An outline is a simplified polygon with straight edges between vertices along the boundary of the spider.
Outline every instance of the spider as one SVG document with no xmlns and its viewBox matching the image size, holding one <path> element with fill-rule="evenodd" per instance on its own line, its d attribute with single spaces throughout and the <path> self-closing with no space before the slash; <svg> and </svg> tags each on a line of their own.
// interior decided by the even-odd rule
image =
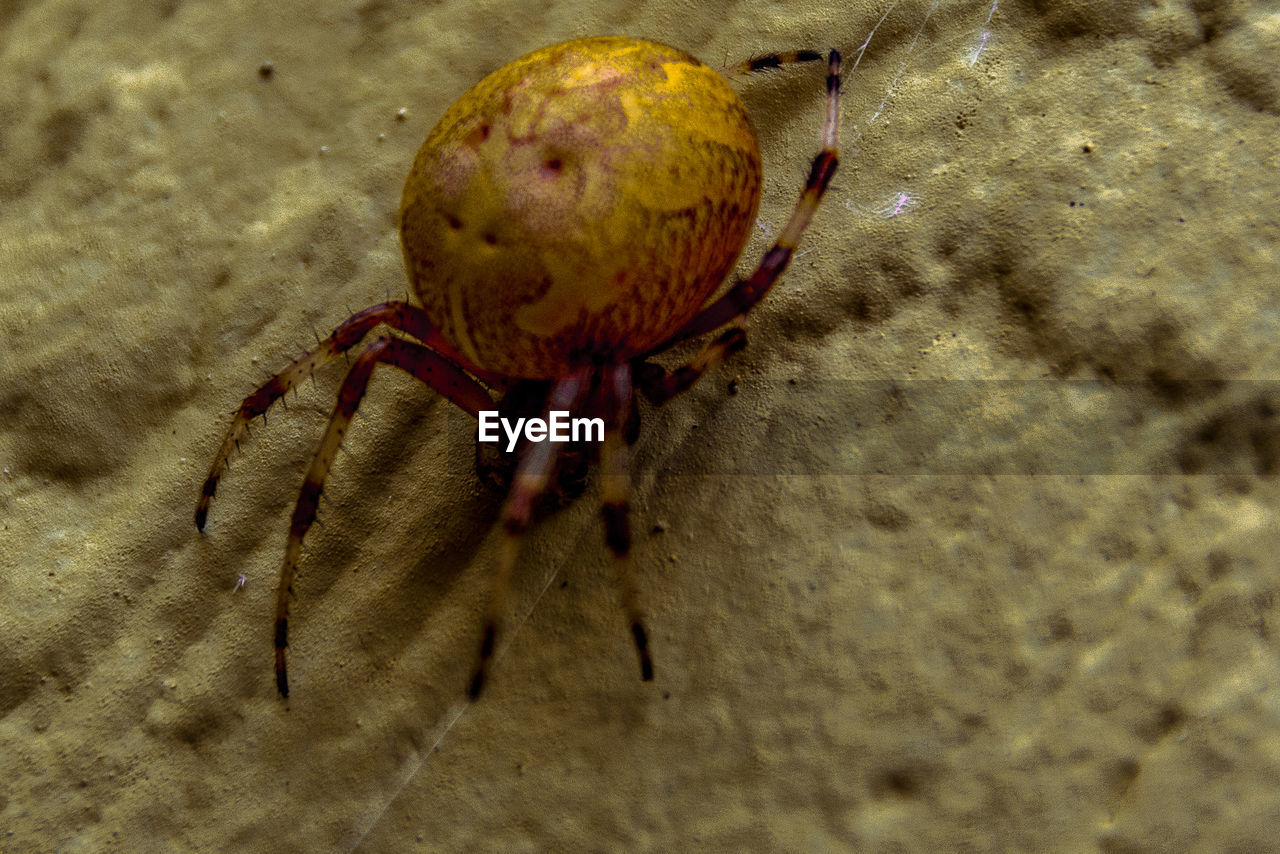
<svg viewBox="0 0 1280 854">
<path fill-rule="evenodd" d="M 309 465 L 293 512 L 277 589 L 274 640 L 277 689 L 287 699 L 288 610 L 303 540 L 314 520 L 327 473 L 377 365 L 388 364 L 405 371 L 473 416 L 495 410 L 525 414 L 565 412 L 602 419 L 603 441 L 578 445 L 579 460 L 562 460 L 560 471 L 599 462 L 603 526 L 644 681 L 654 678 L 648 636 L 631 575 L 628 512 L 628 449 L 640 431 L 636 390 L 659 407 L 747 343 L 742 319 L 781 276 L 837 168 L 840 53 L 829 51 L 821 147 L 788 222 L 753 273 L 712 300 L 743 251 L 759 205 L 762 167 L 757 141 L 742 102 L 721 74 L 676 48 L 629 38 L 598 36 L 542 48 L 491 73 L 447 110 L 421 146 L 404 186 L 398 219 L 404 260 L 416 301 L 388 301 L 359 311 L 336 327 L 331 335 L 245 398 L 233 417 L 202 487 L 194 522 L 202 532 L 222 471 L 253 419 L 324 364 L 353 348 L 379 325 L 393 329 L 366 346 L 349 366 L 328 424 Z M 526 440 L 516 447 L 508 494 L 500 514 L 503 534 L 476 665 L 466 690 L 472 701 L 481 694 L 520 540 L 557 469 L 559 442 Z M 674 345 L 720 330 L 690 362 L 670 372 L 649 359 Z M 816 51 L 799 51 L 754 58 L 731 70 L 749 72 L 823 59 Z"/>
</svg>

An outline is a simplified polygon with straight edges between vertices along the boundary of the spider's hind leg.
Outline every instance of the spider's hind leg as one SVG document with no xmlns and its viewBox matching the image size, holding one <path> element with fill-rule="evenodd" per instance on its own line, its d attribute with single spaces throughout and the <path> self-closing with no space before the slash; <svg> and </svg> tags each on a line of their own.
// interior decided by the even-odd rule
<svg viewBox="0 0 1280 854">
<path fill-rule="evenodd" d="M 310 463 L 293 512 L 277 589 L 277 604 L 274 640 L 276 680 L 279 693 L 286 699 L 289 693 L 286 658 L 289 601 L 304 538 L 315 519 L 325 480 L 348 427 L 366 391 L 374 368 L 380 363 L 391 364 L 407 372 L 473 416 L 492 405 L 492 400 L 482 386 L 455 365 L 425 345 L 384 335 L 363 351 L 350 368 L 339 391 L 337 401 L 325 431 Z"/>
<path fill-rule="evenodd" d="M 776 69 L 785 65 L 823 60 L 823 55 L 820 51 L 806 50 L 797 50 L 758 56 L 741 62 L 722 70 L 728 76 L 734 76 Z"/>
<path fill-rule="evenodd" d="M 338 326 L 324 340 L 317 340 L 317 346 L 274 375 L 244 399 L 234 415 L 202 486 L 194 518 L 197 528 L 202 531 L 223 470 L 228 467 L 228 460 L 246 434 L 253 419 L 264 415 L 274 403 L 325 364 L 357 345 L 375 327 L 384 323 L 415 337 L 434 349 L 448 353 L 448 344 L 432 326 L 421 309 L 406 301 L 391 301 L 369 307 L 352 315 Z"/>
<path fill-rule="evenodd" d="M 657 406 L 688 389 L 721 361 L 744 347 L 747 341 L 742 319 L 769 291 L 787 268 L 792 255 L 815 213 L 838 165 L 838 129 L 841 56 L 834 50 L 828 54 L 827 93 L 827 112 L 821 136 L 822 148 L 814 159 L 802 193 L 783 231 L 750 276 L 736 283 L 729 291 L 693 316 L 680 330 L 633 362 L 636 386 Z M 669 372 L 646 359 L 679 343 L 722 328 L 719 335 L 704 346 L 691 362 Z M 736 66 L 741 71 L 764 70 L 788 62 L 808 61 L 819 57 L 810 50 L 758 58 Z"/>
<path fill-rule="evenodd" d="M 784 228 L 751 275 L 733 286 L 728 292 L 695 315 L 674 335 L 647 355 L 714 330 L 751 310 L 768 292 L 786 269 L 801 238 L 807 229 L 838 167 L 838 140 L 841 55 L 833 49 L 828 55 L 828 68 L 826 80 L 826 114 L 821 136 L 821 149 L 813 160 L 802 192 Z"/>
</svg>

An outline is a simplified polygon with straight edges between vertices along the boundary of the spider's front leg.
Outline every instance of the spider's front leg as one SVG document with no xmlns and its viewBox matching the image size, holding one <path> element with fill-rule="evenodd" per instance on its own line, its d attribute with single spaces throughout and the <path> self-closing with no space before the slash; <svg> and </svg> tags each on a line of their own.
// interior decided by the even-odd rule
<svg viewBox="0 0 1280 854">
<path fill-rule="evenodd" d="M 363 351 L 350 368 L 339 391 L 336 404 L 325 431 L 309 466 L 293 513 L 278 586 L 275 631 L 275 662 L 277 686 L 282 697 L 289 697 L 286 660 L 289 599 L 304 536 L 314 522 L 325 479 L 348 427 L 366 391 L 374 368 L 379 364 L 389 364 L 402 369 L 475 417 L 483 410 L 492 407 L 492 399 L 482 386 L 453 363 L 425 345 L 390 336 L 380 338 Z"/>
<path fill-rule="evenodd" d="M 560 444 L 550 440 L 526 445 L 519 462 L 508 495 L 501 512 L 503 534 L 496 571 L 493 576 L 477 665 L 468 687 L 468 696 L 473 701 L 478 698 L 485 682 L 488 664 L 494 652 L 511 575 L 518 553 L 520 542 L 531 520 L 536 503 L 546 490 L 553 474 Z M 580 370 L 554 382 L 542 411 L 544 419 L 553 411 L 575 411 L 587 388 L 590 371 Z"/>
<path fill-rule="evenodd" d="M 603 384 L 609 406 L 609 412 L 601 455 L 601 495 L 606 544 L 614 556 L 615 573 L 624 609 L 640 663 L 642 680 L 651 682 L 654 674 L 652 661 L 648 647 L 648 636 L 634 583 L 630 555 L 631 541 L 628 498 L 630 489 L 628 438 L 624 436 L 624 428 L 634 416 L 634 393 L 630 365 L 625 363 L 606 370 Z"/>
<path fill-rule="evenodd" d="M 598 374 L 580 370 L 554 383 L 542 409 L 543 417 L 556 410 L 576 411 L 581 401 L 591 412 L 602 410 L 606 426 L 603 444 L 600 451 L 602 513 L 606 543 L 615 557 L 615 571 L 628 624 L 638 653 L 643 681 L 653 680 L 653 666 L 648 647 L 648 637 L 632 578 L 630 558 L 628 443 L 635 440 L 634 431 L 638 425 L 629 363 L 606 367 Z M 538 501 L 554 477 L 559 445 L 553 441 L 525 445 L 501 516 L 504 533 L 487 609 L 477 665 L 467 690 L 470 700 L 477 699 L 485 683 L 488 664 L 494 652 L 505 600 L 520 543 Z"/>
<path fill-rule="evenodd" d="M 590 447 L 572 443 L 561 448 L 558 453 L 553 482 L 548 487 L 535 510 L 535 515 L 561 508 L 580 497 L 586 489 L 592 457 Z M 505 496 L 510 493 L 516 470 L 528 441 L 521 439 L 510 452 L 503 442 L 475 442 L 475 473 L 483 483 Z M 553 382 L 549 380 L 520 380 L 513 382 L 496 404 L 498 416 L 513 424 L 520 419 L 536 418 L 542 416 Z"/>
</svg>

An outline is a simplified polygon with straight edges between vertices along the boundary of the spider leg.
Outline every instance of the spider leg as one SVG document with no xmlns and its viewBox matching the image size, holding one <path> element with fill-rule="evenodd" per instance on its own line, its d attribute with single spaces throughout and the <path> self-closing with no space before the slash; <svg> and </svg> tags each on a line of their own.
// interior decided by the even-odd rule
<svg viewBox="0 0 1280 854">
<path fill-rule="evenodd" d="M 785 64 L 791 64 L 818 61 L 823 58 L 821 52 L 810 50 L 796 50 L 759 56 L 738 63 L 721 70 L 727 76 L 737 76 L 776 69 Z"/>
<path fill-rule="evenodd" d="M 800 197 L 784 229 L 751 276 L 739 282 L 719 299 L 703 309 L 671 337 L 646 355 L 663 350 L 674 344 L 712 331 L 748 311 L 763 298 L 785 270 L 795 249 L 813 217 L 838 165 L 838 128 L 839 120 L 840 54 L 833 49 L 829 55 L 828 73 L 826 78 L 827 106 L 822 138 L 822 148 L 812 163 L 810 172 Z"/>
<path fill-rule="evenodd" d="M 746 329 L 739 323 L 734 323 L 699 352 L 692 361 L 669 373 L 657 364 L 640 360 L 635 363 L 636 384 L 653 405 L 660 406 L 671 398 L 685 391 L 698 381 L 704 373 L 716 367 L 722 361 L 745 347 L 747 342 Z"/>
<path fill-rule="evenodd" d="M 215 494 L 223 469 L 228 467 L 228 460 L 248 431 L 251 421 L 258 416 L 264 416 L 269 407 L 326 363 L 358 344 L 370 330 L 383 323 L 413 336 L 454 363 L 471 368 L 453 349 L 427 319 L 421 308 L 404 301 L 392 301 L 369 307 L 352 315 L 313 349 L 273 376 L 244 400 L 234 415 L 203 484 L 195 513 L 195 524 L 203 532 L 210 504 Z M 472 372 L 486 381 L 492 378 L 477 370 Z"/>
<path fill-rule="evenodd" d="M 601 450 L 601 477 L 602 511 L 606 543 L 614 556 L 614 567 L 623 605 L 639 658 L 642 680 L 653 680 L 653 666 L 648 647 L 648 637 L 632 575 L 630 551 L 628 447 L 623 434 L 623 426 L 631 412 L 634 394 L 629 363 L 608 370 L 604 382 L 612 405 Z"/>
<path fill-rule="evenodd" d="M 530 444 L 522 455 L 501 514 L 503 537 L 500 547 L 497 568 L 494 572 L 477 665 L 469 684 L 468 695 L 471 700 L 477 700 L 484 685 L 488 663 L 493 654 L 512 572 L 518 552 L 520 541 L 529 524 L 536 502 L 546 489 L 553 473 L 559 446 L 557 442 L 543 441 Z M 556 382 L 549 394 L 544 416 L 554 410 L 572 411 L 582 397 L 587 384 L 587 370 L 574 372 Z"/>
<path fill-rule="evenodd" d="M 314 521 L 324 482 L 350 422 L 366 391 L 374 368 L 382 362 L 404 370 L 473 416 L 493 405 L 492 399 L 481 385 L 451 362 L 425 345 L 392 336 L 382 336 L 360 354 L 347 373 L 338 394 L 336 405 L 306 473 L 293 513 L 278 585 L 275 630 L 275 662 L 277 687 L 282 697 L 289 697 L 286 660 L 288 608 L 297 565 L 305 535 Z"/>
</svg>

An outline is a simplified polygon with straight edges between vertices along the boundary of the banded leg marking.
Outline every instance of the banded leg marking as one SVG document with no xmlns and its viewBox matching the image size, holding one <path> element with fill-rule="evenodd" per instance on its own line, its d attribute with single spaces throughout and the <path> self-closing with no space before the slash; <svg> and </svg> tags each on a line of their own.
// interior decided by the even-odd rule
<svg viewBox="0 0 1280 854">
<path fill-rule="evenodd" d="M 315 519 L 324 483 L 350 422 L 366 392 L 374 368 L 380 363 L 390 364 L 407 372 L 475 417 L 480 410 L 492 407 L 492 399 L 482 386 L 455 365 L 425 345 L 395 337 L 383 336 L 364 350 L 350 368 L 339 391 L 336 405 L 306 473 L 293 513 L 277 590 L 275 633 L 275 662 L 277 687 L 282 697 L 289 697 L 286 658 L 289 601 L 304 538 Z"/>
<path fill-rule="evenodd" d="M 676 369 L 668 374 L 661 366 L 648 362 L 638 362 L 636 369 L 636 384 L 653 405 L 658 406 L 691 387 L 707 372 L 719 365 L 722 361 L 745 347 L 747 340 L 745 328 L 738 324 L 731 326 L 703 348 L 691 362 Z"/>
<path fill-rule="evenodd" d="M 501 514 L 503 531 L 496 570 L 493 575 L 490 594 L 477 664 L 468 686 L 468 697 L 473 701 L 479 697 L 485 682 L 488 664 L 494 652 L 512 572 L 518 553 L 521 539 L 529 524 L 536 502 L 546 489 L 554 470 L 560 443 L 544 441 L 528 445 L 519 462 L 513 482 Z M 575 411 L 586 387 L 587 371 L 577 371 L 558 381 L 553 386 L 542 414 L 545 419 L 552 410 Z"/>
<path fill-rule="evenodd" d="M 779 68 L 784 65 L 818 61 L 824 58 L 820 51 L 806 50 L 790 51 L 770 54 L 749 59 L 723 69 L 723 73 L 727 76 L 736 76 L 759 72 L 765 72 Z"/>
<path fill-rule="evenodd" d="M 838 165 L 838 143 L 840 68 L 841 57 L 838 51 L 832 50 L 829 55 L 829 66 L 826 80 L 827 108 L 822 137 L 823 147 L 812 163 L 810 172 L 801 195 L 784 229 L 750 277 L 738 283 L 719 299 L 698 313 L 670 339 L 658 347 L 664 349 L 671 345 L 715 330 L 734 318 L 747 312 L 764 297 L 786 269 L 793 253 L 813 217 Z"/>
<path fill-rule="evenodd" d="M 612 403 L 601 453 L 601 476 L 602 510 L 606 544 L 614 556 L 614 570 L 624 610 L 636 649 L 643 681 L 652 681 L 654 670 L 648 646 L 648 636 L 634 581 L 630 554 L 631 542 L 628 495 L 630 486 L 628 464 L 629 451 L 622 429 L 630 413 L 634 397 L 630 365 L 624 364 L 607 371 L 604 382 Z"/>
<path fill-rule="evenodd" d="M 211 502 L 215 495 L 219 480 L 231 455 L 247 433 L 251 421 L 258 416 L 264 416 L 270 406 L 328 362 L 352 348 L 379 324 L 385 324 L 415 337 L 456 364 L 465 364 L 427 319 L 422 309 L 403 301 L 390 301 L 361 310 L 342 323 L 313 350 L 294 361 L 245 398 L 233 417 L 203 484 L 195 513 L 195 524 L 203 532 Z"/>
</svg>

